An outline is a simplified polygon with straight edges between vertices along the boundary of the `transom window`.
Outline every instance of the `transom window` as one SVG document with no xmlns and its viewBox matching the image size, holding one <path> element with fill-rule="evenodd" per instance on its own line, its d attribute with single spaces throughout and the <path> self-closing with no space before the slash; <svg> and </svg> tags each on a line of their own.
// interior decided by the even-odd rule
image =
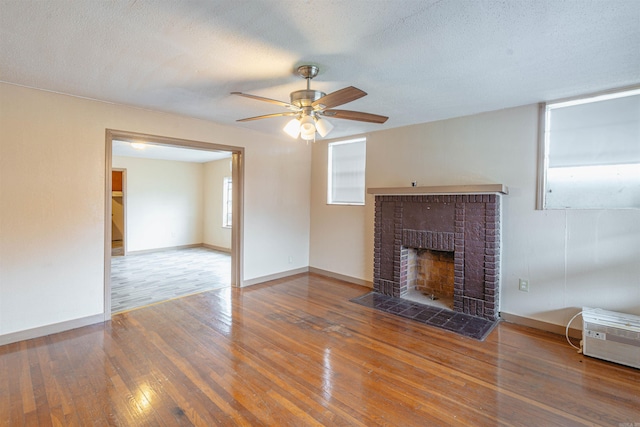
<svg viewBox="0 0 640 427">
<path fill-rule="evenodd" d="M 640 208 L 640 88 L 564 101 L 547 103 L 542 111 L 544 123 L 543 148 L 538 207 L 545 209 L 587 209 Z"/>
</svg>

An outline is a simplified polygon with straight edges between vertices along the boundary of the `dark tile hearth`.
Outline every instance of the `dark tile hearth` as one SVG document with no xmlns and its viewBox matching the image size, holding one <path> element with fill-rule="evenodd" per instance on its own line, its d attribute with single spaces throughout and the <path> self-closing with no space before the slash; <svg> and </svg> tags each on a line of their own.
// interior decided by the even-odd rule
<svg viewBox="0 0 640 427">
<path fill-rule="evenodd" d="M 424 324 L 457 333 L 464 336 L 478 340 L 483 341 L 493 329 L 497 325 L 498 321 L 494 321 L 458 312 L 452 311 L 382 294 L 375 292 L 371 292 L 349 301 L 378 310 L 420 322 Z"/>
</svg>

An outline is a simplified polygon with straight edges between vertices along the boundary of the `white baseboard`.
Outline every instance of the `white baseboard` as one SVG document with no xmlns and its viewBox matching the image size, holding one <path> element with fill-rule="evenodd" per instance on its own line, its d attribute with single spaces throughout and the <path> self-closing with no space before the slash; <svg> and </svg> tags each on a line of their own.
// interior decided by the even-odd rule
<svg viewBox="0 0 640 427">
<path fill-rule="evenodd" d="M 508 313 L 500 312 L 500 318 L 504 321 L 545 331 L 565 336 L 566 326 L 558 325 L 545 322 Z M 569 337 L 577 339 L 582 339 L 582 331 L 574 328 L 569 328 Z"/>
<path fill-rule="evenodd" d="M 231 253 L 231 249 L 208 244 L 204 243 L 200 246 L 202 247 L 220 252 L 229 253 Z"/>
<path fill-rule="evenodd" d="M 104 313 L 94 315 L 53 324 L 43 326 L 30 329 L 7 334 L 0 336 L 0 345 L 5 345 L 20 341 L 36 338 L 82 327 L 104 322 Z"/>
<path fill-rule="evenodd" d="M 185 249 L 195 248 L 202 247 L 213 250 L 226 253 L 231 253 L 231 249 L 208 244 L 204 243 L 198 243 L 196 244 L 192 244 L 175 246 L 149 249 L 133 251 L 128 251 L 127 255 L 147 254 L 151 253 L 167 251 Z"/>
<path fill-rule="evenodd" d="M 333 278 L 347 282 L 371 288 L 373 288 L 373 283 L 369 281 L 352 277 L 350 276 L 344 275 L 330 271 L 321 269 L 314 267 L 309 267 L 309 272 Z"/>
<path fill-rule="evenodd" d="M 291 276 L 298 274 L 309 272 L 309 267 L 303 267 L 301 268 L 295 269 L 256 278 L 242 281 L 242 287 L 250 286 L 261 283 L 279 279 Z"/>
<path fill-rule="evenodd" d="M 196 244 L 192 244 L 175 246 L 169 247 L 155 248 L 142 250 L 132 251 L 127 251 L 125 255 L 130 255 L 147 254 L 151 253 L 167 251 L 183 249 L 187 249 L 201 247 L 205 246 L 201 243 Z"/>
</svg>

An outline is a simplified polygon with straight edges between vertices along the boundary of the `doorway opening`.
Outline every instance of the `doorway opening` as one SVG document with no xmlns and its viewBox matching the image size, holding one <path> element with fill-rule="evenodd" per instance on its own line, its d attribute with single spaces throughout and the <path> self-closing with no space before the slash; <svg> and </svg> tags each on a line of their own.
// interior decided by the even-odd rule
<svg viewBox="0 0 640 427">
<path fill-rule="evenodd" d="M 125 238 L 126 234 L 125 227 L 126 216 L 125 212 L 126 206 L 126 169 L 112 168 L 112 181 L 111 204 L 112 211 L 111 216 L 111 256 L 124 256 L 126 252 Z"/>
<path fill-rule="evenodd" d="M 222 250 L 226 252 L 228 269 L 226 283 L 235 287 L 242 286 L 242 250 L 241 245 L 243 210 L 244 149 L 239 147 L 107 129 L 106 134 L 106 189 L 105 254 L 104 313 L 105 320 L 110 320 L 113 309 L 112 290 L 117 293 L 118 281 L 112 283 L 112 249 L 122 241 L 122 254 L 130 258 L 156 251 L 190 250 L 197 246 L 209 250 Z M 179 208 L 183 201 L 179 199 L 170 200 L 165 196 L 172 191 L 181 196 L 185 189 L 193 193 L 192 200 L 196 200 L 202 189 L 190 189 L 188 182 L 182 190 L 171 189 L 176 181 L 184 178 L 184 174 L 177 172 L 172 175 L 164 173 L 167 168 L 189 165 L 190 170 L 203 171 L 203 176 L 208 173 L 210 163 L 218 163 L 206 159 L 218 159 L 225 158 L 226 174 L 233 184 L 230 188 L 231 204 L 227 230 L 230 234 L 223 248 L 207 244 L 203 234 L 200 241 L 193 240 L 199 231 L 191 231 L 191 237 L 185 237 L 184 223 L 195 222 L 190 213 L 183 213 L 185 220 L 174 225 L 170 218 L 177 218 Z M 154 178 L 140 178 L 140 165 L 161 167 L 160 175 L 162 183 L 157 182 L 156 189 L 144 194 L 155 197 L 156 205 L 141 208 L 140 185 L 154 186 Z M 164 233 L 166 239 L 149 243 L 147 251 L 140 243 L 145 224 L 154 221 L 159 226 L 154 229 L 147 230 L 147 238 L 153 239 Z M 149 149 L 145 154 L 121 154 L 120 147 L 125 146 L 131 148 L 142 144 Z M 118 192 L 119 178 L 115 172 L 123 171 L 122 192 Z M 121 225 L 114 220 L 121 209 L 123 216 Z M 134 161 L 135 167 L 126 168 L 127 161 Z M 207 204 L 206 195 L 198 203 Z M 199 215 L 198 208 L 193 210 L 195 218 Z M 189 244 L 180 244 L 181 239 L 187 239 Z M 196 168 L 193 163 L 203 163 Z"/>
</svg>

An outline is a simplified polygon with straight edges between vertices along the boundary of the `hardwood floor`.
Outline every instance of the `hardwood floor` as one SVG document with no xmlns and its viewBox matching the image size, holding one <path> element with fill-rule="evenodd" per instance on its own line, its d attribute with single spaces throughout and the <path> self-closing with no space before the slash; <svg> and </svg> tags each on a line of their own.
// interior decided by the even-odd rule
<svg viewBox="0 0 640 427">
<path fill-rule="evenodd" d="M 640 421 L 640 371 L 576 354 L 560 336 L 501 322 L 484 343 L 353 303 L 348 300 L 365 293 L 368 289 L 321 276 L 304 274 L 243 289 L 219 289 L 113 316 L 112 322 L 0 347 L 0 426 L 41 425 L 175 425 L 366 426 L 375 425 L 420 426 L 458 425 L 465 426 L 632 426 Z"/>
</svg>

